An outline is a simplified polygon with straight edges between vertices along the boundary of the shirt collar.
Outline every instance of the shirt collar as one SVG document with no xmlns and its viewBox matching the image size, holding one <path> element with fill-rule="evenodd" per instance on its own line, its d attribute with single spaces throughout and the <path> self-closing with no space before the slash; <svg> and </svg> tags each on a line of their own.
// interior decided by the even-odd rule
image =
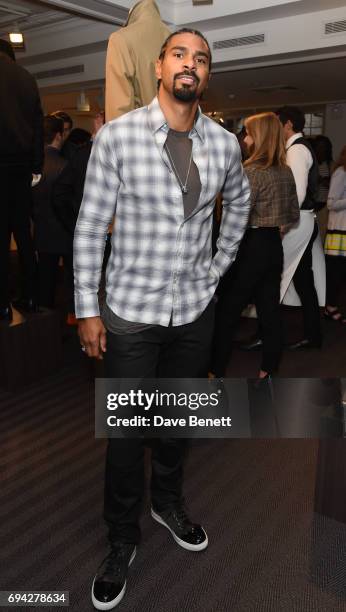
<svg viewBox="0 0 346 612">
<path fill-rule="evenodd" d="M 299 138 L 303 137 L 303 133 L 301 132 L 300 132 L 293 134 L 286 142 L 286 150 Z"/>
<path fill-rule="evenodd" d="M 168 133 L 169 128 L 168 124 L 159 103 L 157 95 L 153 100 L 148 106 L 148 119 L 150 128 L 153 134 L 163 128 Z M 199 106 L 196 115 L 195 123 L 190 132 L 190 134 L 197 133 L 202 142 L 204 141 L 204 123 L 205 119 Z"/>
</svg>

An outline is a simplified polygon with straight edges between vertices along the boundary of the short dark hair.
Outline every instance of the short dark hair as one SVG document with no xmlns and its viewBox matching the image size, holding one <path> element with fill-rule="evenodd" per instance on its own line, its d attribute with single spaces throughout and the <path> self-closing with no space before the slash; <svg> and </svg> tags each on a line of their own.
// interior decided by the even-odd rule
<svg viewBox="0 0 346 612">
<path fill-rule="evenodd" d="M 71 130 L 73 126 L 73 121 L 70 115 L 65 112 L 65 111 L 58 110 L 50 114 L 53 116 L 62 119 L 64 123 L 69 123 L 70 125 Z"/>
<path fill-rule="evenodd" d="M 68 137 L 68 141 L 72 143 L 78 147 L 90 141 L 91 139 L 91 133 L 88 131 L 82 128 L 74 128 L 71 132 Z"/>
<path fill-rule="evenodd" d="M 332 143 L 330 139 L 326 136 L 321 134 L 316 136 L 312 143 L 314 149 L 318 158 L 320 150 L 322 149 L 326 161 L 330 163 L 333 159 L 333 152 Z"/>
<path fill-rule="evenodd" d="M 295 132 L 299 132 L 303 131 L 305 124 L 305 116 L 302 110 L 297 107 L 293 106 L 284 106 L 276 111 L 282 125 L 286 125 L 287 121 L 291 121 L 293 130 Z"/>
<path fill-rule="evenodd" d="M 212 60 L 212 55 L 209 43 L 203 34 L 199 31 L 195 29 L 186 28 L 182 28 L 170 34 L 166 39 L 162 45 L 159 56 L 159 59 L 163 60 L 168 44 L 173 37 L 180 34 L 189 33 L 195 35 L 199 37 L 204 41 L 208 48 L 209 54 L 209 70 L 211 70 Z"/>
<path fill-rule="evenodd" d="M 0 39 L 0 54 L 4 54 L 14 61 L 15 61 L 15 56 L 14 51 L 12 45 L 8 41 L 4 39 Z"/>
<path fill-rule="evenodd" d="M 62 118 L 52 115 L 48 115 L 44 117 L 44 140 L 45 144 L 51 144 L 58 133 L 63 135 L 64 127 L 64 122 Z"/>
</svg>

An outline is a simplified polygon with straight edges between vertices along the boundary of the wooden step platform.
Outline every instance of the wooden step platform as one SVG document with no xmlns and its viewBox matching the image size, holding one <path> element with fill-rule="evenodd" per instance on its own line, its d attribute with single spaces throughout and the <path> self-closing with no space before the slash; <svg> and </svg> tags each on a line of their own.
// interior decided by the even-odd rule
<svg viewBox="0 0 346 612">
<path fill-rule="evenodd" d="M 11 324 L 0 320 L 0 386 L 9 391 L 14 391 L 53 373 L 62 367 L 62 351 L 61 328 L 58 312 L 44 309 L 39 313 L 24 315 L 13 309 L 13 320 Z"/>
</svg>

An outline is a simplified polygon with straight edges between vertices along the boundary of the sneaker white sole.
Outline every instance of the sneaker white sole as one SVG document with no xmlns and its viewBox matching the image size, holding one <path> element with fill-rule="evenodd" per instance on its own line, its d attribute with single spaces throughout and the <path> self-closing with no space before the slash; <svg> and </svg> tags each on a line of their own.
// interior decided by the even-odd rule
<svg viewBox="0 0 346 612">
<path fill-rule="evenodd" d="M 120 603 L 124 596 L 126 591 L 126 580 L 123 588 L 116 598 L 109 602 L 103 603 L 98 600 L 94 597 L 94 588 L 95 578 L 94 578 L 91 591 L 91 597 L 93 605 L 97 610 L 101 610 L 105 611 L 110 610 L 117 606 Z M 133 552 L 129 561 L 128 567 L 130 566 L 135 558 L 136 554 L 136 546 Z"/>
<path fill-rule="evenodd" d="M 205 540 L 201 543 L 197 545 L 193 545 L 186 542 L 177 536 L 174 532 L 162 518 L 151 508 L 151 515 L 153 519 L 168 529 L 172 535 L 177 544 L 183 548 L 190 551 L 197 552 L 201 551 L 207 548 L 208 544 L 208 537 L 204 529 L 202 528 L 203 532 L 205 536 Z"/>
</svg>

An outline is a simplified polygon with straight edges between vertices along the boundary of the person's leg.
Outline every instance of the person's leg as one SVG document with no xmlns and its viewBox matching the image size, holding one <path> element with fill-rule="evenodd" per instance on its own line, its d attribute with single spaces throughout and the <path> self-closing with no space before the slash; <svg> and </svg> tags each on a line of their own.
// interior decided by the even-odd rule
<svg viewBox="0 0 346 612">
<path fill-rule="evenodd" d="M 171 327 L 166 330 L 166 340 L 162 346 L 160 352 L 158 366 L 158 378 L 198 378 L 207 377 L 214 323 L 214 301 L 212 301 L 198 319 L 191 323 L 177 327 Z M 181 502 L 182 498 L 183 472 L 183 463 L 188 443 L 187 439 L 174 439 L 166 438 L 153 440 L 152 455 L 152 477 L 151 484 L 152 500 L 154 508 L 161 511 Z"/>
<path fill-rule="evenodd" d="M 233 337 L 243 309 L 247 306 L 255 291 L 256 286 L 259 282 L 262 274 L 265 263 L 263 257 L 263 230 L 258 229 L 256 230 L 248 230 L 240 247 L 236 262 L 236 268 L 232 283 L 231 290 L 223 295 L 217 305 L 214 337 L 212 349 L 211 370 L 216 377 L 221 377 L 225 376 L 227 364 L 231 355 Z"/>
<path fill-rule="evenodd" d="M 159 378 L 197 378 L 207 376 L 210 356 L 211 344 L 213 336 L 215 304 L 213 299 L 197 320 L 185 325 L 167 328 L 164 341 L 160 349 L 157 374 Z"/>
<path fill-rule="evenodd" d="M 128 568 L 136 555 L 136 546 L 140 539 L 139 521 L 144 485 L 144 447 L 142 438 L 122 438 L 120 439 L 109 439 L 106 457 L 104 500 L 104 517 L 109 530 L 110 551 L 98 569 L 92 587 L 92 600 L 95 607 L 102 610 L 113 608 L 121 601 L 125 593 Z M 104 355 L 106 377 L 117 379 L 155 377 L 159 345 L 159 329 L 154 327 L 139 333 L 122 335 L 107 333 L 107 349 Z"/>
<path fill-rule="evenodd" d="M 12 230 L 17 246 L 22 277 L 21 300 L 37 302 L 37 265 L 34 245 L 31 232 L 31 209 L 32 205 L 31 182 L 31 172 L 18 170 L 13 177 L 12 185 L 13 193 L 13 205 L 11 218 Z"/>
<path fill-rule="evenodd" d="M 38 288 L 39 304 L 44 307 L 54 309 L 55 295 L 60 255 L 56 253 L 46 253 L 38 252 Z"/>
<path fill-rule="evenodd" d="M 140 538 L 139 520 L 144 486 L 144 447 L 142 438 L 109 438 L 106 459 L 104 501 L 104 517 L 109 529 L 109 538 L 111 542 L 119 540 L 127 542 L 138 543 Z M 156 374 L 156 366 L 159 352 L 158 339 L 154 327 L 139 333 L 122 335 L 107 333 L 107 350 L 104 357 L 105 363 L 105 373 L 107 378 L 154 378 Z"/>
<path fill-rule="evenodd" d="M 256 290 L 255 303 L 261 331 L 261 336 L 263 343 L 263 349 L 261 367 L 262 372 L 270 374 L 276 371 L 278 367 L 282 349 L 282 325 L 280 307 L 280 287 L 283 259 L 282 242 L 278 233 L 272 236 L 271 245 L 267 244 L 268 252 L 268 268 Z"/>
<path fill-rule="evenodd" d="M 304 333 L 304 337 L 312 345 L 317 347 L 321 345 L 322 339 L 319 305 L 316 291 L 314 283 L 314 278 L 312 268 L 312 252 L 313 244 L 318 232 L 318 227 L 316 223 L 311 238 L 299 263 L 293 278 L 294 285 L 302 304 Z"/>
<path fill-rule="evenodd" d="M 334 318 L 334 312 L 335 314 L 335 320 L 339 320 L 342 316 L 338 309 L 340 297 L 341 287 L 344 279 L 343 276 L 343 267 L 344 259 L 346 262 L 346 257 L 341 257 L 334 255 L 326 255 L 326 279 L 327 283 L 326 300 L 326 314 L 330 313 L 330 318 Z"/>
<path fill-rule="evenodd" d="M 185 549 L 193 551 L 202 551 L 208 546 L 208 537 L 203 528 L 197 523 L 192 522 L 187 513 L 183 493 L 183 464 L 189 443 L 187 438 L 175 439 L 169 437 L 153 440 L 152 453 L 152 477 L 151 481 L 152 517 L 159 523 L 169 529 L 175 541 Z M 213 332 L 214 320 L 214 302 L 212 300 L 200 317 L 194 322 L 177 327 L 170 327 L 166 330 L 164 343 L 161 348 L 158 366 L 158 377 L 162 379 L 169 378 L 198 378 L 207 376 Z M 176 394 L 180 384 L 177 380 Z"/>
</svg>

